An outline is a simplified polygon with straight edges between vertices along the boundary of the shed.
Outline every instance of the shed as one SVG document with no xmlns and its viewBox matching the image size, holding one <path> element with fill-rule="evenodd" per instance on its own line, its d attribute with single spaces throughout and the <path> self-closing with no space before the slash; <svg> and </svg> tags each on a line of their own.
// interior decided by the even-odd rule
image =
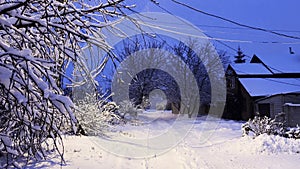
<svg viewBox="0 0 300 169">
<path fill-rule="evenodd" d="M 300 104 L 300 90 L 299 92 L 295 92 L 283 93 L 271 95 L 267 97 L 260 99 L 256 100 L 255 103 L 255 114 L 258 115 L 263 116 L 267 116 L 273 118 L 278 114 L 282 112 L 288 113 L 284 111 L 284 105 L 286 105 L 286 103 L 296 104 Z"/>
</svg>

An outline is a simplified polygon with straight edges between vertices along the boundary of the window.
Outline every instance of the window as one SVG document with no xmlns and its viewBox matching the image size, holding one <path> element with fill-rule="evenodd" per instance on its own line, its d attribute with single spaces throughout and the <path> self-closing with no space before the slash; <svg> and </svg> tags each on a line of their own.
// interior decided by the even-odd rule
<svg viewBox="0 0 300 169">
<path fill-rule="evenodd" d="M 234 89 L 235 87 L 235 78 L 234 77 L 231 77 L 227 78 L 227 88 L 230 89 Z"/>
<path fill-rule="evenodd" d="M 259 116 L 264 117 L 265 116 L 270 117 L 270 104 L 268 103 L 260 103 L 262 104 L 258 104 L 258 106 Z"/>
</svg>

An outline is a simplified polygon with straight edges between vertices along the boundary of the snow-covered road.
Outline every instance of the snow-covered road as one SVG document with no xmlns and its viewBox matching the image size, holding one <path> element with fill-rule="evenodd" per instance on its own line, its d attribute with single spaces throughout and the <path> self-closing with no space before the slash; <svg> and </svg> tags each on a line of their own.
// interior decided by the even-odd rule
<svg viewBox="0 0 300 169">
<path fill-rule="evenodd" d="M 174 136 L 173 138 L 159 137 L 172 129 L 176 120 L 176 116 L 168 112 L 149 112 L 139 115 L 139 119 L 143 121 L 145 125 L 140 125 L 134 126 L 129 124 L 117 127 L 114 132 L 108 133 L 110 139 L 104 139 L 92 137 L 78 136 L 64 136 L 65 150 L 65 156 L 66 164 L 62 166 L 63 169 L 86 168 L 90 169 L 95 168 L 114 168 L 118 169 L 147 168 L 171 168 L 196 169 L 200 168 L 207 169 L 230 169 L 255 168 L 260 169 L 264 168 L 279 169 L 285 168 L 288 169 L 299 168 L 300 160 L 300 141 L 265 135 L 260 136 L 255 139 L 248 137 L 241 137 L 241 126 L 242 122 L 217 120 L 218 125 L 214 127 L 215 121 L 210 119 L 209 122 L 205 117 L 197 118 L 194 122 L 187 118 L 183 118 L 177 121 L 176 127 L 180 126 L 184 129 L 189 128 L 194 124 L 186 135 L 179 129 L 180 132 L 165 136 Z M 60 162 L 58 158 L 54 158 L 40 163 L 31 164 L 28 168 L 56 168 L 60 167 Z M 184 138 L 174 145 L 174 139 L 179 139 L 181 135 Z M 151 138 L 153 142 L 161 146 L 151 146 Z M 106 146 L 109 142 L 114 142 L 114 144 Z M 137 151 L 146 151 L 141 153 Z"/>
</svg>

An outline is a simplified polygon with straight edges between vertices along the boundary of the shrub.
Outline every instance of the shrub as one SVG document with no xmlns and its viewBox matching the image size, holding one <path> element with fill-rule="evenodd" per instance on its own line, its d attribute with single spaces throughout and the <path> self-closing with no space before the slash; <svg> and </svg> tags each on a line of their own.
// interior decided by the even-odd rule
<svg viewBox="0 0 300 169">
<path fill-rule="evenodd" d="M 249 121 L 242 125 L 243 135 L 252 135 L 257 136 L 263 134 L 274 135 L 278 135 L 283 136 L 285 133 L 284 123 L 280 121 L 276 121 L 276 117 L 275 119 L 272 119 L 268 117 L 261 117 L 255 116 L 254 118 L 249 120 Z"/>
<path fill-rule="evenodd" d="M 294 128 L 287 129 L 289 130 L 286 132 L 286 136 L 290 138 L 300 139 L 300 128 L 298 125 Z"/>
<path fill-rule="evenodd" d="M 132 118 L 136 119 L 137 117 L 138 112 L 138 108 L 136 108 L 140 106 L 135 106 L 134 103 L 128 100 L 123 100 L 125 101 L 120 102 L 119 113 L 121 117 L 126 118 L 127 115 L 127 118 L 131 119 Z"/>
<path fill-rule="evenodd" d="M 77 104 L 77 110 L 75 113 L 78 120 L 83 131 L 80 133 L 83 134 L 96 136 L 99 135 L 105 135 L 105 131 L 106 133 L 112 126 L 113 125 L 124 123 L 123 119 L 117 114 L 117 111 L 119 107 L 113 102 L 108 102 L 104 100 L 99 100 L 96 95 L 97 94 L 88 94 L 83 98 L 85 99 L 77 101 L 76 106 Z"/>
<path fill-rule="evenodd" d="M 285 113 L 281 113 L 276 116 L 275 115 L 275 119 L 272 119 L 268 117 L 260 117 L 256 116 L 252 119 L 249 120 L 249 121 L 242 125 L 243 135 L 251 135 L 255 137 L 261 135 L 261 134 L 276 135 L 289 138 L 300 139 L 300 128 L 297 124 L 297 127 L 293 128 L 289 128 L 285 126 L 284 121 Z"/>
<path fill-rule="evenodd" d="M 163 102 L 156 104 L 156 110 L 165 110 L 166 108 L 166 101 L 163 101 Z"/>
</svg>

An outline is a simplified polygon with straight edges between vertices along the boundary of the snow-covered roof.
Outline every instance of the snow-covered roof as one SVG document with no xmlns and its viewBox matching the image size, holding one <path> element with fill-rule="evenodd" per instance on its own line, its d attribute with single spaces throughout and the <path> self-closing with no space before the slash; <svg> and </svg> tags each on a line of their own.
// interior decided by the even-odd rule
<svg viewBox="0 0 300 169">
<path fill-rule="evenodd" d="M 261 75 L 263 74 L 268 75 L 272 75 L 272 71 L 275 73 L 300 73 L 300 55 L 291 55 L 287 57 L 276 57 L 276 59 L 271 57 L 265 57 L 262 59 L 258 56 L 254 56 L 257 62 L 263 62 L 261 63 L 253 63 L 235 64 L 230 65 L 235 71 L 239 75 Z M 240 78 L 239 80 L 251 96 L 268 96 L 277 94 L 293 92 L 300 91 L 300 78 L 297 79 L 293 78 Z"/>
<path fill-rule="evenodd" d="M 244 63 L 242 64 L 233 64 L 231 65 L 235 71 L 238 75 L 249 74 L 272 74 L 267 68 L 262 65 L 264 64 L 256 63 Z"/>
<path fill-rule="evenodd" d="M 251 96 L 268 96 L 277 94 L 295 92 L 299 92 L 300 90 L 300 79 L 291 78 L 286 79 L 286 78 L 281 79 L 275 78 L 277 79 L 271 78 L 240 78 L 239 80 Z"/>
<path fill-rule="evenodd" d="M 276 72 L 282 73 L 280 72 L 289 73 L 300 73 L 300 55 L 298 54 L 296 54 L 294 55 L 273 56 L 269 56 L 259 57 L 266 65 L 272 68 L 274 68 L 273 71 Z M 278 70 L 276 71 L 275 69 L 276 69 Z"/>
<path fill-rule="evenodd" d="M 287 103 L 283 104 L 286 106 L 295 107 L 300 107 L 300 104 Z"/>
</svg>

